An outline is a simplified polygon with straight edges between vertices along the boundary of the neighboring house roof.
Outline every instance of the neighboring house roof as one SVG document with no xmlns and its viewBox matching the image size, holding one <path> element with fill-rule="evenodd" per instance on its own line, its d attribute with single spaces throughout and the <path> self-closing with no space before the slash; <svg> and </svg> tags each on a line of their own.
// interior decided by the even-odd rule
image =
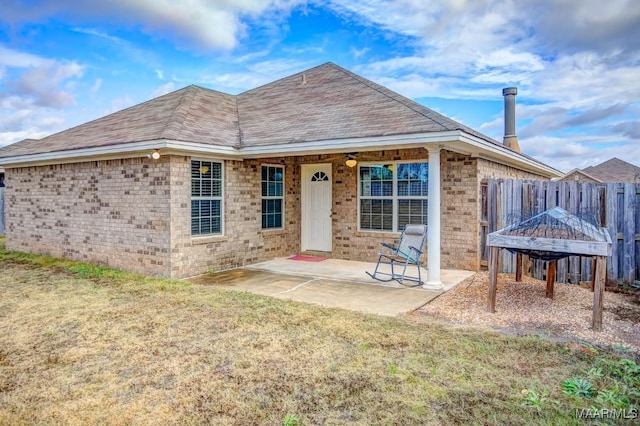
<svg viewBox="0 0 640 426">
<path fill-rule="evenodd" d="M 331 142 L 333 151 L 378 149 L 411 144 L 422 147 L 426 140 L 435 143 L 459 140 L 463 152 L 478 149 L 542 171 L 550 176 L 559 175 L 557 171 L 532 158 L 513 151 L 497 141 L 379 85 L 331 63 L 327 63 L 234 96 L 196 86 L 190 86 L 36 141 L 26 140 L 0 149 L 0 163 L 11 164 L 38 159 L 60 160 L 67 158 L 155 148 L 207 152 L 239 157 L 284 154 L 293 155 L 322 148 L 327 153 L 327 141 Z"/>
<path fill-rule="evenodd" d="M 595 166 L 590 166 L 584 169 L 574 169 L 563 176 L 561 180 L 574 180 L 571 178 L 577 175 L 586 177 L 587 179 L 602 183 L 621 182 L 631 183 L 640 182 L 640 168 L 634 165 L 614 157 L 613 158 Z"/>
<path fill-rule="evenodd" d="M 585 168 L 583 171 L 598 178 L 604 182 L 640 182 L 640 168 L 615 157 L 598 165 Z"/>
</svg>

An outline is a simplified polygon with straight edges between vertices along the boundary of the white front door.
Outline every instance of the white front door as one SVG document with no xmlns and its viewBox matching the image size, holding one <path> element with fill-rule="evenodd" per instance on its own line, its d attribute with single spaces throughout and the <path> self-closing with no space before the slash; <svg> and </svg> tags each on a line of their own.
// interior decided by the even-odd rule
<svg viewBox="0 0 640 426">
<path fill-rule="evenodd" d="M 332 252 L 332 179 L 331 174 L 332 168 L 332 164 L 315 164 L 313 165 L 302 165 L 302 224 L 302 250 L 323 251 L 328 252 Z"/>
</svg>

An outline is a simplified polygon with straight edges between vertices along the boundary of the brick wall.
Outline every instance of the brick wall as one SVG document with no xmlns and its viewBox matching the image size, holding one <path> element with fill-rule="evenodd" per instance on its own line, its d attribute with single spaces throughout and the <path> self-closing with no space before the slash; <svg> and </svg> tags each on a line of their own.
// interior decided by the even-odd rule
<svg viewBox="0 0 640 426">
<path fill-rule="evenodd" d="M 171 157 L 171 220 L 172 226 L 171 239 L 172 277 L 185 277 L 213 270 L 219 271 L 278 257 L 298 253 L 300 245 L 299 208 L 300 200 L 299 177 L 300 171 L 295 158 L 279 159 L 265 159 L 238 161 L 225 161 L 224 166 L 225 189 L 224 196 L 224 236 L 216 236 L 196 238 L 191 238 L 190 215 L 190 157 Z M 263 165 L 272 164 L 283 165 L 285 169 L 285 226 L 283 230 L 261 230 L 261 166 Z"/>
<path fill-rule="evenodd" d="M 376 261 L 381 242 L 395 244 L 399 238 L 399 233 L 358 231 L 358 205 L 357 182 L 358 167 L 349 168 L 344 165 L 345 160 L 341 159 L 333 165 L 333 197 L 334 201 L 332 221 L 334 239 L 332 256 L 336 258 L 366 261 Z M 405 160 L 428 161 L 428 151 L 422 148 L 402 150 L 388 150 L 375 152 L 361 153 L 358 158 L 360 162 L 368 162 Z"/>
<path fill-rule="evenodd" d="M 441 153 L 442 170 L 441 176 L 441 267 L 448 268 L 474 270 L 479 269 L 479 261 L 478 238 L 479 233 L 478 222 L 478 189 L 479 185 L 478 180 L 477 159 L 444 150 Z"/>
<path fill-rule="evenodd" d="M 10 169 L 7 174 L 6 202 L 7 228 L 7 248 L 71 258 L 144 273 L 182 278 L 212 270 L 222 270 L 300 252 L 301 230 L 301 164 L 331 163 L 333 179 L 333 244 L 331 257 L 374 262 L 381 242 L 396 243 L 399 233 L 358 232 L 357 167 L 346 168 L 342 154 L 224 162 L 224 236 L 191 238 L 190 157 L 164 155 L 158 162 L 141 158 Z M 534 178 L 538 176 L 485 160 L 442 150 L 441 160 L 442 216 L 442 266 L 446 268 L 479 269 L 480 180 L 485 177 Z M 283 230 L 261 230 L 261 168 L 262 164 L 278 164 L 285 166 L 285 226 Z M 409 160 L 428 161 L 428 152 L 421 148 L 359 153 L 359 162 Z"/>
<path fill-rule="evenodd" d="M 120 160 L 100 161 L 48 166 L 14 168 L 7 170 L 6 189 L 6 244 L 8 249 L 24 251 L 74 259 L 156 275 L 169 275 L 169 158 L 163 158 L 156 162 L 147 159 L 137 158 Z"/>
<path fill-rule="evenodd" d="M 478 161 L 478 173 L 479 179 L 497 178 L 510 179 L 520 179 L 543 180 L 550 180 L 537 174 L 525 171 L 499 163 L 485 159 L 480 158 Z"/>
</svg>

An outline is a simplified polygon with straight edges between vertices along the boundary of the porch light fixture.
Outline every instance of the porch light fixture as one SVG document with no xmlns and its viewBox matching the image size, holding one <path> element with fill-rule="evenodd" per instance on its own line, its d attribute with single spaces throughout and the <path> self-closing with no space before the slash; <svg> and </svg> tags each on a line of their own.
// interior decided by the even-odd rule
<svg viewBox="0 0 640 426">
<path fill-rule="evenodd" d="M 344 155 L 346 155 L 347 159 L 345 162 L 345 165 L 350 168 L 352 168 L 356 166 L 357 165 L 357 161 L 355 158 L 357 154 L 358 153 L 348 153 Z"/>
<path fill-rule="evenodd" d="M 160 157 L 161 156 L 158 150 L 156 148 L 153 153 L 147 154 L 147 156 L 149 159 L 158 160 Z"/>
</svg>

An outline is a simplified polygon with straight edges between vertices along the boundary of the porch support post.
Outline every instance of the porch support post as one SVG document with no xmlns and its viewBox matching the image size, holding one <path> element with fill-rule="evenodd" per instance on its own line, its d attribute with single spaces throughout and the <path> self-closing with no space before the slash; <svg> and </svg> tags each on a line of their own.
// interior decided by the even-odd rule
<svg viewBox="0 0 640 426">
<path fill-rule="evenodd" d="M 441 258 L 441 195 L 441 165 L 440 146 L 427 148 L 429 153 L 428 182 L 428 207 L 427 234 L 428 278 L 422 287 L 432 290 L 442 290 L 443 287 L 440 276 Z"/>
</svg>

